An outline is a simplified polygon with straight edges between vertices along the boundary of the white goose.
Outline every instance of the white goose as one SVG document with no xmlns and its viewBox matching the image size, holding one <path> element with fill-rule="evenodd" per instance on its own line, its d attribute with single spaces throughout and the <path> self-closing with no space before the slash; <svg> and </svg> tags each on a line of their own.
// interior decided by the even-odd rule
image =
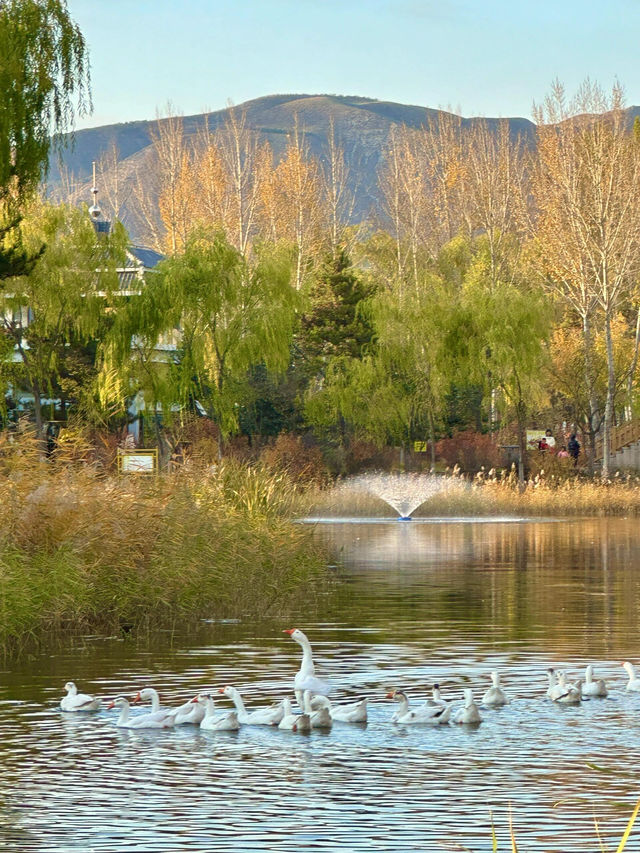
<svg viewBox="0 0 640 853">
<path fill-rule="evenodd" d="M 636 677 L 634 665 L 628 661 L 621 664 L 626 671 L 629 677 L 629 680 L 626 687 L 626 691 L 640 692 L 640 678 Z"/>
<path fill-rule="evenodd" d="M 399 703 L 399 708 L 392 716 L 392 721 L 397 722 L 403 725 L 418 724 L 436 725 L 448 723 L 450 718 L 451 710 L 450 706 L 445 707 L 425 704 L 414 710 L 410 710 L 408 697 L 404 691 L 396 690 L 386 694 L 386 698 L 390 698 Z"/>
<path fill-rule="evenodd" d="M 311 700 L 311 707 L 316 710 L 323 707 L 328 709 L 334 722 L 357 723 L 362 723 L 367 721 L 367 699 L 365 698 L 357 702 L 337 705 L 332 704 L 328 698 L 324 696 L 314 696 Z"/>
<path fill-rule="evenodd" d="M 151 728 L 166 728 L 173 727 L 174 723 L 172 715 L 162 717 L 157 714 L 152 713 L 130 718 L 130 703 L 126 698 L 121 696 L 112 701 L 107 707 L 110 709 L 116 707 L 120 709 L 120 716 L 116 722 L 116 726 L 126 728 L 144 729 Z"/>
<path fill-rule="evenodd" d="M 554 701 L 565 692 L 565 688 L 561 686 L 558 680 L 558 677 L 553 668 L 547 668 L 548 682 L 548 686 L 546 694 L 552 701 Z"/>
<path fill-rule="evenodd" d="M 159 693 L 153 688 L 148 687 L 142 690 L 137 693 L 133 700 L 134 704 L 144 701 L 150 700 L 152 705 L 150 713 L 144 716 L 154 718 L 161 722 L 171 720 L 165 724 L 171 726 L 175 725 L 175 719 L 177 711 L 160 707 Z"/>
<path fill-rule="evenodd" d="M 492 680 L 492 687 L 487 690 L 484 695 L 482 700 L 482 704 L 496 707 L 508 704 L 508 699 L 505 693 L 500 686 L 500 676 L 497 671 L 493 671 L 489 674 Z"/>
<path fill-rule="evenodd" d="M 307 732 L 311 730 L 311 721 L 308 713 L 297 714 L 293 713 L 290 699 L 287 697 L 282 701 L 283 713 L 283 717 L 278 726 L 280 729 L 300 732 Z"/>
<path fill-rule="evenodd" d="M 330 729 L 332 726 L 332 717 L 329 708 L 323 706 L 315 710 L 311 706 L 311 691 L 307 689 L 303 693 L 304 713 L 308 714 L 310 718 L 311 728 L 317 728 Z"/>
<path fill-rule="evenodd" d="M 585 673 L 585 680 L 582 686 L 582 696 L 601 697 L 606 697 L 608 694 L 606 683 L 603 679 L 594 680 L 593 675 L 593 666 L 590 664 L 586 666 Z"/>
<path fill-rule="evenodd" d="M 65 683 L 64 688 L 67 692 L 66 696 L 61 699 L 60 706 L 61 710 L 69 712 L 80 712 L 93 711 L 99 709 L 101 705 L 101 699 L 87 694 L 79 693 L 74 682 L 70 682 Z"/>
<path fill-rule="evenodd" d="M 442 707 L 446 707 L 447 703 L 442 697 L 440 691 L 440 685 L 437 683 L 432 686 L 432 699 L 427 699 L 427 704 L 433 705 L 437 705 Z"/>
<path fill-rule="evenodd" d="M 189 724 L 199 726 L 201 725 L 205 717 L 205 703 L 198 703 L 197 698 L 190 700 L 177 708 L 173 713 L 175 714 L 175 725 L 185 725 Z"/>
<path fill-rule="evenodd" d="M 478 708 L 473 699 L 473 691 L 469 688 L 465 688 L 463 692 L 465 697 L 465 704 L 463 708 L 459 709 L 454 718 L 454 722 L 458 724 L 478 724 L 483 721 L 478 709 Z"/>
<path fill-rule="evenodd" d="M 552 700 L 558 703 L 567 705 L 574 704 L 579 704 L 582 700 L 582 682 L 581 680 L 574 684 L 567 682 L 566 675 L 563 671 L 559 671 L 557 675 L 558 679 L 558 685 L 562 688 L 562 692 Z"/>
<path fill-rule="evenodd" d="M 283 717 L 284 711 L 281 703 L 264 708 L 258 709 L 250 713 L 246 709 L 244 702 L 238 690 L 232 686 L 228 686 L 219 689 L 219 693 L 223 694 L 233 701 L 237 712 L 239 722 L 243 725 L 278 725 Z"/>
<path fill-rule="evenodd" d="M 199 724 L 201 729 L 213 731 L 237 731 L 240 726 L 236 710 L 223 714 L 215 714 L 215 703 L 211 694 L 200 694 L 191 700 L 191 704 L 202 709 L 204 715 Z"/>
<path fill-rule="evenodd" d="M 310 690 L 313 694 L 328 695 L 332 689 L 329 683 L 316 677 L 311 644 L 306 636 L 300 629 L 285 629 L 283 633 L 287 634 L 302 647 L 303 656 L 300 668 L 294 679 L 294 690 L 299 707 L 304 710 L 304 699 L 303 694 L 305 690 Z"/>
</svg>

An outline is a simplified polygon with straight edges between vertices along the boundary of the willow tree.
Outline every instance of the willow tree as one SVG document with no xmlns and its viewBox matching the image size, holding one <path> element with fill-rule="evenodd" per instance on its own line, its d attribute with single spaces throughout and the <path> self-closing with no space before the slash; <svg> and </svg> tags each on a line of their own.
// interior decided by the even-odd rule
<svg viewBox="0 0 640 853">
<path fill-rule="evenodd" d="M 412 440 L 427 435 L 433 440 L 448 375 L 446 354 L 444 346 L 450 300 L 436 277 L 422 277 L 418 287 L 410 290 L 406 285 L 396 283 L 395 287 L 381 289 L 361 306 L 360 311 L 370 328 L 368 345 L 359 355 L 346 350 L 327 364 L 325 380 L 321 388 L 307 394 L 306 415 L 312 424 L 327 427 L 342 417 L 357 434 L 381 445 L 390 442 L 404 446 Z"/>
<path fill-rule="evenodd" d="M 535 200 L 538 213 L 536 233 L 547 284 L 581 320 L 583 333 L 585 376 L 591 399 L 590 435 L 593 450 L 598 415 L 592 364 L 593 328 L 596 312 L 601 314 L 605 332 L 607 359 L 607 391 L 604 417 L 602 474 L 608 476 L 610 460 L 609 438 L 613 421 L 617 381 L 612 331 L 612 321 L 635 285 L 640 269 L 640 198 L 637 189 L 640 179 L 640 150 L 627 126 L 621 90 L 617 85 L 608 96 L 597 86 L 587 81 L 569 104 L 563 88 L 558 82 L 537 112 L 538 140 L 535 180 Z"/>
<path fill-rule="evenodd" d="M 24 204 L 46 173 L 51 145 L 61 144 L 61 135 L 72 128 L 76 109 L 82 114 L 90 105 L 88 64 L 85 41 L 78 27 L 70 17 L 65 0 L 4 0 L 0 5 L 0 88 L 2 101 L 0 109 L 0 278 L 21 274 L 31 269 L 40 252 L 41 246 L 28 252 L 21 246 L 18 229 Z"/>
<path fill-rule="evenodd" d="M 130 393 L 143 390 L 146 410 L 156 411 L 159 404 L 166 417 L 174 406 L 185 407 L 198 400 L 219 427 L 222 442 L 237 430 L 239 409 L 248 392 L 250 368 L 263 363 L 269 371 L 284 372 L 288 364 L 297 297 L 290 283 L 290 266 L 280 255 L 263 252 L 250 267 L 244 257 L 222 234 L 202 231 L 188 238 L 183 252 L 159 264 L 140 295 L 131 301 L 128 312 L 115 326 L 106 352 L 105 373 L 116 369 L 121 377 L 120 388 L 128 388 Z M 138 384 L 131 387 L 129 378 L 134 378 Z M 172 339 L 176 347 L 165 346 Z"/>
<path fill-rule="evenodd" d="M 5 280 L 5 290 L 0 292 L 0 331 L 7 347 L 0 362 L 0 378 L 4 386 L 29 392 L 33 396 L 36 426 L 41 436 L 43 423 L 42 398 L 68 397 L 71 388 L 76 399 L 91 392 L 83 383 L 93 375 L 93 363 L 89 363 L 75 376 L 82 360 L 76 358 L 82 349 L 101 337 L 108 323 L 106 309 L 118 288 L 117 267 L 123 263 L 126 235 L 121 227 L 99 242 L 87 211 L 60 205 L 36 204 L 29 209 L 23 223 L 25 251 L 33 253 L 44 243 L 48 250 L 27 274 Z"/>
<path fill-rule="evenodd" d="M 526 455 L 526 429 L 528 418 L 543 399 L 548 357 L 545 346 L 550 334 L 553 308 L 539 286 L 528 281 L 528 271 L 520 265 L 511 266 L 505 280 L 498 279 L 490 290 L 486 287 L 491 267 L 491 250 L 486 234 L 475 240 L 473 257 L 464 279 L 455 310 L 458 314 L 456 334 L 448 339 L 448 348 L 459 372 L 468 379 L 484 384 L 486 392 L 498 387 L 516 422 L 520 462 L 518 479 L 523 480 Z"/>
</svg>

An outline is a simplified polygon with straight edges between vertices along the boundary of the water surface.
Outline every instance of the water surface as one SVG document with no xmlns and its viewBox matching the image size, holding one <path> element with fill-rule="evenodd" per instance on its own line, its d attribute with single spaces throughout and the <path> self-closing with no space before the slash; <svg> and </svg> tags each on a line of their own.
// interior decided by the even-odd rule
<svg viewBox="0 0 640 853">
<path fill-rule="evenodd" d="M 520 848 L 531 851 L 597 851 L 594 815 L 610 848 L 614 849 L 640 791 L 640 694 L 626 694 L 621 660 L 640 661 L 638 627 L 640 584 L 640 540 L 636 520 L 498 521 L 478 523 L 320 523 L 314 529 L 344 566 L 344 579 L 315 612 L 301 613 L 293 620 L 214 622 L 146 637 L 86 637 L 4 665 L 0 691 L 0 849 L 27 851 L 94 851 L 343 850 L 348 851 L 491 850 L 490 811 L 503 850 L 507 850 L 509 808 Z M 155 685 L 166 704 L 177 704 L 202 691 L 234 683 L 254 706 L 290 693 L 301 650 L 282 631 L 295 623 L 310 635 L 320 675 L 332 681 L 337 698 L 370 696 L 370 721 L 365 727 L 336 724 L 331 732 L 306 735 L 248 726 L 236 734 L 208 734 L 186 727 L 171 732 L 117 730 L 113 711 L 82 717 L 57 711 L 63 683 L 73 678 L 83 690 L 110 697 Z M 398 686 L 420 702 L 435 681 L 457 706 L 467 684 L 481 697 L 492 669 L 499 669 L 512 702 L 502 710 L 484 710 L 480 727 L 399 727 L 388 722 L 393 709 L 385 694 Z M 548 665 L 580 674 L 589 661 L 610 684 L 610 698 L 560 708 L 544 698 Z"/>
</svg>

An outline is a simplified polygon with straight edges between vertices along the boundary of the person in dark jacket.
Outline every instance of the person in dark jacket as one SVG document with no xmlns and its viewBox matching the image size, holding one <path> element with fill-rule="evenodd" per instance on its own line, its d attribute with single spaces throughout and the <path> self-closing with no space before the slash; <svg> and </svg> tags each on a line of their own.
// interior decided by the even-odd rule
<svg viewBox="0 0 640 853">
<path fill-rule="evenodd" d="M 571 457 L 574 461 L 574 465 L 577 465 L 578 458 L 580 453 L 581 446 L 579 441 L 578 441 L 575 433 L 570 435 L 567 447 L 568 452 Z"/>
</svg>

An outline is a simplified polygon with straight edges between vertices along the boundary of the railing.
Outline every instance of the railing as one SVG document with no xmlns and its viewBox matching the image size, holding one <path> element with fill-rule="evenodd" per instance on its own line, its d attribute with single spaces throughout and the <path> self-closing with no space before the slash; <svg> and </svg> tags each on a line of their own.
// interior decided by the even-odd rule
<svg viewBox="0 0 640 853">
<path fill-rule="evenodd" d="M 640 440 L 640 419 L 636 419 L 611 428 L 609 444 L 611 453 L 614 453 L 631 444 Z M 596 439 L 596 459 L 602 459 L 604 451 L 604 443 L 602 438 Z"/>
</svg>

